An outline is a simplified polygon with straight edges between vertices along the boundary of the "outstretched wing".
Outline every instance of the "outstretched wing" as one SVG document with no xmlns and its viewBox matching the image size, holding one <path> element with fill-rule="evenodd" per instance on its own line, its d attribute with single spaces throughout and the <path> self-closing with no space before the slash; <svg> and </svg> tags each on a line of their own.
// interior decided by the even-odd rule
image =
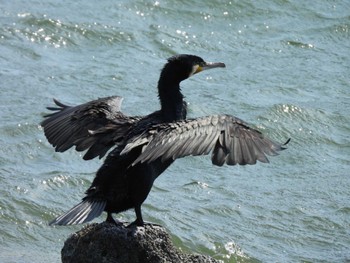
<svg viewBox="0 0 350 263">
<path fill-rule="evenodd" d="M 68 106 L 56 100 L 53 100 L 58 107 L 48 107 L 48 109 L 55 112 L 44 116 L 47 118 L 41 124 L 44 130 L 45 135 L 50 143 L 54 146 L 57 152 L 63 152 L 75 145 L 77 151 L 81 151 L 88 150 L 83 159 L 88 160 L 99 156 L 101 159 L 106 153 L 116 142 L 120 141 L 125 133 L 136 118 L 131 118 L 126 116 L 120 112 L 121 106 L 122 98 L 117 96 L 112 96 L 95 100 L 76 106 Z"/>
<path fill-rule="evenodd" d="M 212 151 L 212 163 L 221 167 L 225 163 L 229 165 L 242 164 L 254 164 L 258 161 L 264 162 L 268 162 L 267 155 L 277 155 L 277 152 L 285 149 L 282 145 L 267 138 L 260 132 L 251 128 L 241 120 L 232 116 L 226 115 L 215 115 L 206 117 L 175 122 L 173 123 L 156 125 L 128 143 L 121 154 L 125 154 L 137 146 L 143 145 L 143 150 L 139 157 L 134 161 L 133 165 L 145 162 L 151 162 L 159 158 L 163 161 L 169 159 L 175 159 L 191 155 L 195 156 L 208 154 Z"/>
</svg>

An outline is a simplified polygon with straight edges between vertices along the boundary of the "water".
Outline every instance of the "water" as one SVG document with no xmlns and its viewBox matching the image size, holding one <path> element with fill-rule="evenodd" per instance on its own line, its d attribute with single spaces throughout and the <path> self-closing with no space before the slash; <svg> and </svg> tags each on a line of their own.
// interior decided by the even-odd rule
<svg viewBox="0 0 350 263">
<path fill-rule="evenodd" d="M 183 83 L 183 91 L 190 106 L 190 117 L 219 113 L 225 113 L 237 116 L 253 124 L 274 139 L 281 141 L 292 138 L 289 149 L 279 156 L 270 159 L 271 163 L 245 167 L 213 167 L 208 156 L 178 160 L 167 172 L 158 179 L 143 207 L 144 218 L 148 221 L 159 223 L 167 228 L 177 246 L 186 251 L 208 254 L 228 262 L 350 262 L 350 256 L 350 170 L 349 83 L 350 62 L 349 49 L 350 3 L 346 1 L 322 1 L 310 3 L 303 1 L 131 1 L 100 1 L 93 3 L 82 1 L 0 1 L 0 88 L 1 92 L 0 133 L 1 146 L 0 155 L 0 262 L 60 262 L 60 251 L 66 238 L 81 227 L 48 227 L 47 222 L 79 201 L 101 163 L 99 159 L 87 163 L 81 160 L 81 155 L 72 150 L 62 154 L 56 153 L 46 140 L 38 124 L 54 97 L 66 103 L 75 104 L 110 95 L 119 95 L 125 97 L 123 109 L 127 114 L 146 114 L 159 108 L 155 88 L 160 70 L 167 57 L 177 53 L 197 54 L 209 61 L 226 62 L 227 68 L 201 73 Z M 135 214 L 131 211 L 117 216 L 122 220 L 133 220 Z"/>
</svg>

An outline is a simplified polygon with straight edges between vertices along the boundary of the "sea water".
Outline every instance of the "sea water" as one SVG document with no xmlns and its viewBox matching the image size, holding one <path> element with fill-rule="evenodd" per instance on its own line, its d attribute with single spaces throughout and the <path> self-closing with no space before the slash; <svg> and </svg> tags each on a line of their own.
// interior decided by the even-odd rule
<svg viewBox="0 0 350 263">
<path fill-rule="evenodd" d="M 350 35 L 350 1 L 202 1 L 197 0 L 183 1 L 45 1 L 32 1 L 1 1 L 0 8 L 0 243 L 0 262 L 60 262 L 60 251 L 66 238 L 82 226 L 50 227 L 48 222 L 80 201 L 103 160 L 82 161 L 82 154 L 72 150 L 62 153 L 55 153 L 54 149 L 47 141 L 39 124 L 54 98 L 70 105 L 80 104 L 99 97 L 118 95 L 124 97 L 123 112 L 129 115 L 145 115 L 159 109 L 156 87 L 160 71 L 167 58 L 180 52 L 198 55 L 209 61 L 224 62 L 227 67 L 203 72 L 183 82 L 182 90 L 189 105 L 189 118 L 213 114 L 231 114 L 244 120 L 276 141 L 283 142 L 291 138 L 288 149 L 276 157 L 270 157 L 270 164 L 259 163 L 253 166 L 212 166 L 210 156 L 190 157 L 178 160 L 158 179 L 143 206 L 144 220 L 165 226 L 177 246 L 186 252 L 207 254 L 225 262 L 350 262 L 350 256 L 350 91 Z M 133 210 L 116 215 L 119 220 L 132 221 L 135 217 Z M 93 221 L 100 222 L 106 219 L 104 215 Z"/>
</svg>

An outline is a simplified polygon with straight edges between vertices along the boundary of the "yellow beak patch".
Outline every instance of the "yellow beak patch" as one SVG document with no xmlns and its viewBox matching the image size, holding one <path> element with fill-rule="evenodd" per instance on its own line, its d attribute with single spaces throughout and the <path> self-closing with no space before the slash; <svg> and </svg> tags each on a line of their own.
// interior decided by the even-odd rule
<svg viewBox="0 0 350 263">
<path fill-rule="evenodd" d="M 194 65 L 192 69 L 192 71 L 190 75 L 191 76 L 202 71 L 203 69 L 204 68 L 199 65 Z"/>
</svg>

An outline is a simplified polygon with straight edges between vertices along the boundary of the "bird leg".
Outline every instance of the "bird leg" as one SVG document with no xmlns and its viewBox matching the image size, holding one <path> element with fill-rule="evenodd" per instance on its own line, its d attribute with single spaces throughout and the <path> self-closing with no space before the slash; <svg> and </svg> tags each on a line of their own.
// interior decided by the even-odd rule
<svg viewBox="0 0 350 263">
<path fill-rule="evenodd" d="M 135 226 L 143 226 L 144 224 L 144 222 L 142 218 L 141 207 L 141 205 L 136 205 L 138 206 L 135 206 L 136 220 L 128 225 L 127 228 L 129 228 Z"/>
<path fill-rule="evenodd" d="M 127 228 L 130 228 L 136 226 L 142 226 L 146 225 L 157 226 L 162 227 L 161 225 L 147 222 L 144 222 L 142 218 L 141 210 L 141 206 L 136 206 L 135 209 L 135 211 L 137 219 L 133 222 L 128 225 Z"/>
<path fill-rule="evenodd" d="M 107 211 L 107 215 L 106 222 L 113 224 L 117 226 L 123 225 L 123 223 L 117 220 L 117 221 L 112 217 L 112 213 L 108 212 Z"/>
</svg>

